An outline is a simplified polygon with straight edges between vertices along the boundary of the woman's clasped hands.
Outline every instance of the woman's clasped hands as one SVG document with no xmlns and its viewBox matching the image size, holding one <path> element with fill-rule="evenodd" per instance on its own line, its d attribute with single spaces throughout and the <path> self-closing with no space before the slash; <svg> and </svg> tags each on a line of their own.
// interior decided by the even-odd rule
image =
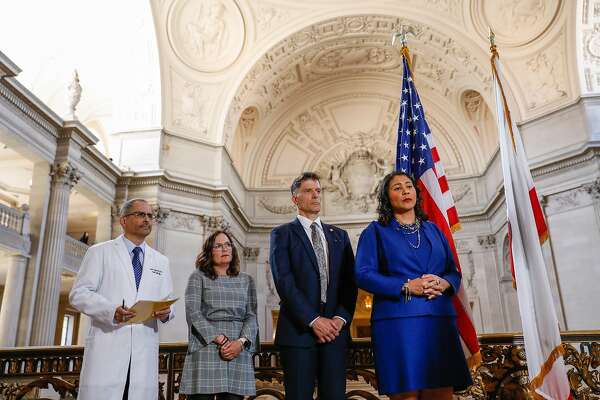
<svg viewBox="0 0 600 400">
<path fill-rule="evenodd" d="M 442 295 L 451 285 L 445 279 L 433 274 L 424 274 L 419 278 L 413 279 L 408 282 L 407 283 L 411 295 L 416 296 L 425 296 L 429 300 L 430 300 Z"/>
<path fill-rule="evenodd" d="M 218 348 L 220 357 L 226 361 L 230 361 L 239 356 L 239 355 L 243 349 L 243 346 L 240 340 L 231 340 L 224 335 L 220 335 L 215 338 L 214 342 Z"/>
</svg>

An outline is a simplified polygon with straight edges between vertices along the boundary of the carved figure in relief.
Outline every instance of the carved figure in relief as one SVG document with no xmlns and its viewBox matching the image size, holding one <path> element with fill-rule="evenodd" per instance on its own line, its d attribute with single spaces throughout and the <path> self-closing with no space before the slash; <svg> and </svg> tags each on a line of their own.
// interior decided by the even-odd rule
<svg viewBox="0 0 600 400">
<path fill-rule="evenodd" d="M 187 44 L 197 56 L 201 58 L 214 57 L 220 53 L 227 42 L 227 28 L 225 16 L 225 6 L 219 1 L 214 0 L 207 2 L 201 2 L 196 18 L 187 24 L 186 29 L 189 35 Z"/>
<path fill-rule="evenodd" d="M 531 73 L 528 80 L 529 92 L 531 96 L 529 103 L 529 108 L 534 108 L 566 95 L 566 93 L 561 87 L 561 83 L 558 76 L 562 76 L 562 71 L 555 65 L 558 59 L 562 60 L 562 57 L 556 57 L 551 61 L 547 53 L 542 53 L 529 60 L 526 64 L 528 69 Z"/>
<path fill-rule="evenodd" d="M 546 7 L 545 0 L 502 0 L 497 2 L 495 7 L 492 6 L 493 14 L 491 11 L 489 15 L 494 15 L 497 22 L 494 26 L 505 33 L 510 34 L 520 30 L 527 29 L 536 24 L 544 15 Z"/>
<path fill-rule="evenodd" d="M 332 164 L 329 176 L 329 178 L 334 187 L 338 190 L 342 198 L 348 198 L 348 192 L 346 188 L 346 185 L 341 175 L 343 166 L 339 164 Z"/>
<path fill-rule="evenodd" d="M 206 133 L 207 129 L 203 117 L 204 105 L 202 99 L 202 91 L 200 86 L 187 82 L 183 84 L 181 98 L 179 106 L 179 110 L 175 109 L 175 124 Z"/>
</svg>

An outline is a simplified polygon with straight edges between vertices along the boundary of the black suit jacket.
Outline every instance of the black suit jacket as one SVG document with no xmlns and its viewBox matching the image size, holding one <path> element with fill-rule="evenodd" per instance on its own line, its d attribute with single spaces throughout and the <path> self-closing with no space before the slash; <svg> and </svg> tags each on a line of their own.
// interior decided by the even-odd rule
<svg viewBox="0 0 600 400">
<path fill-rule="evenodd" d="M 318 265 L 315 253 L 300 221 L 296 218 L 291 222 L 277 227 L 271 232 L 270 245 L 270 264 L 274 282 L 280 298 L 280 309 L 275 340 L 278 345 L 309 347 L 317 343 L 309 323 L 319 316 L 330 318 L 340 316 L 346 320 L 345 331 L 349 327 L 353 317 L 357 295 L 357 288 L 354 277 L 354 255 L 347 232 L 332 225 L 322 224 L 328 247 L 329 277 L 326 308 L 320 313 L 320 285 Z"/>
</svg>

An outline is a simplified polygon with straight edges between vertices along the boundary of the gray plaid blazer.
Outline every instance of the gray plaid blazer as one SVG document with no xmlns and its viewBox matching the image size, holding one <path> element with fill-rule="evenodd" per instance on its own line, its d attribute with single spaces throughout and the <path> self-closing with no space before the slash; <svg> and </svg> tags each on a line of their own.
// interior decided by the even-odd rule
<svg viewBox="0 0 600 400">
<path fill-rule="evenodd" d="M 190 276 L 185 294 L 186 318 L 188 326 L 188 347 L 180 385 L 180 394 L 205 394 L 226 392 L 246 396 L 255 394 L 255 380 L 252 356 L 258 345 L 257 304 L 255 284 L 251 276 L 241 272 L 237 277 L 220 276 L 213 280 L 209 278 L 200 270 L 196 270 Z M 238 357 L 230 361 L 224 361 L 219 356 L 218 347 L 212 342 L 220 333 L 232 340 L 244 337 L 251 341 L 250 350 L 243 350 Z"/>
</svg>

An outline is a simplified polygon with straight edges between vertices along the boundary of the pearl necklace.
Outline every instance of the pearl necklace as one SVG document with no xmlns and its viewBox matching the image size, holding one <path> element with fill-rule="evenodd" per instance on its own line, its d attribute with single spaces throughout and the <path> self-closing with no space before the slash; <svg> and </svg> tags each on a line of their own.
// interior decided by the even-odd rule
<svg viewBox="0 0 600 400">
<path fill-rule="evenodd" d="M 413 248 L 417 250 L 420 246 L 421 239 L 420 232 L 421 221 L 417 218 L 414 223 L 410 224 L 405 224 L 397 220 L 397 221 L 401 228 L 401 230 L 405 236 L 407 243 Z M 409 240 L 408 236 L 417 233 L 417 241 L 415 245 Z"/>
</svg>

